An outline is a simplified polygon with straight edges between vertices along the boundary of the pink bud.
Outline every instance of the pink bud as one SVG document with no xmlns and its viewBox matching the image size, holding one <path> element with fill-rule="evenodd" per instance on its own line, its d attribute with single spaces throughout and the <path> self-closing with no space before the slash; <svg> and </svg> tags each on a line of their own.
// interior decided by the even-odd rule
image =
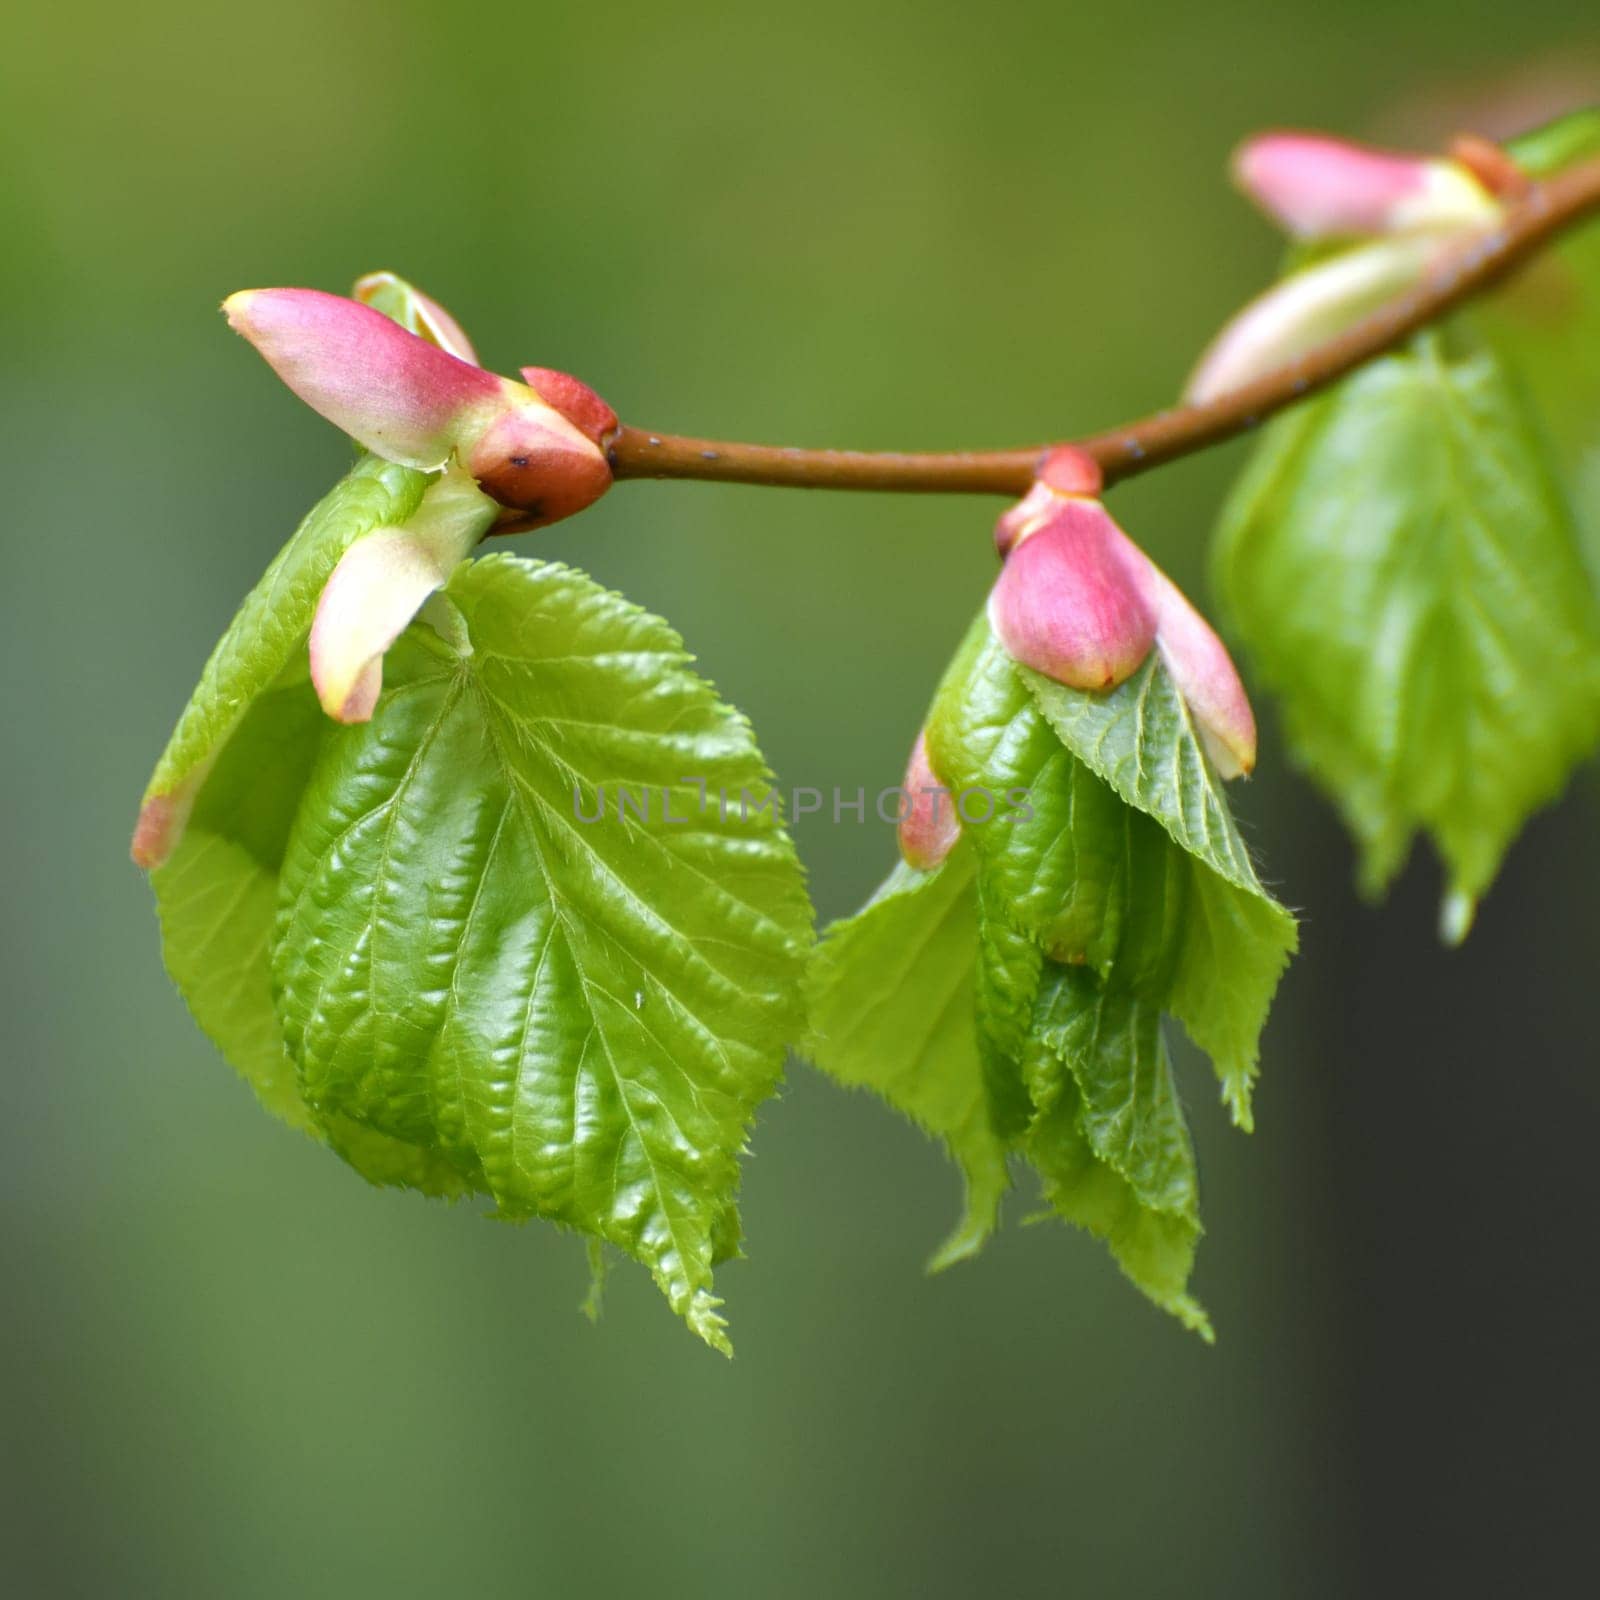
<svg viewBox="0 0 1600 1600">
<path fill-rule="evenodd" d="M 521 373 L 524 380 L 542 399 L 570 421 L 595 444 L 603 448 L 609 445 L 620 425 L 616 411 L 591 388 L 569 374 L 542 367 L 522 367 Z"/>
<path fill-rule="evenodd" d="M 400 464 L 428 470 L 442 466 L 464 437 L 474 437 L 525 390 L 456 357 L 403 328 L 382 313 L 354 301 L 308 289 L 270 289 L 235 293 L 223 305 L 232 327 L 251 341 L 283 380 L 307 404 L 375 453 Z"/>
<path fill-rule="evenodd" d="M 1435 263 L 1452 251 L 1452 242 L 1432 233 L 1415 233 L 1377 240 L 1291 274 L 1253 301 L 1227 323 L 1202 356 L 1185 388 L 1184 401 L 1198 405 L 1238 388 L 1298 358 L 1343 331 L 1422 280 Z"/>
<path fill-rule="evenodd" d="M 495 419 L 473 446 L 467 462 L 471 473 L 497 502 L 524 511 L 519 527 L 542 527 L 585 508 L 599 498 L 612 484 L 611 468 L 603 451 L 561 413 L 537 400 Z"/>
<path fill-rule="evenodd" d="M 1220 775 L 1228 780 L 1254 768 L 1257 730 L 1243 685 L 1222 642 L 1172 581 L 1124 534 L 1097 499 L 1053 489 L 1041 478 L 1018 508 L 1004 568 L 989 596 L 990 627 L 1015 660 L 1069 687 L 1095 691 L 1110 689 L 1131 676 L 1157 647 L 1175 688 L 1187 704 L 1207 753 Z M 1072 476 L 1070 461 L 1053 475 L 1059 482 L 1087 482 L 1087 476 Z"/>
<path fill-rule="evenodd" d="M 1045 457 L 1038 470 L 1034 486 L 1022 500 L 998 519 L 995 530 L 997 552 L 1004 557 L 1041 517 L 1048 515 L 1059 502 L 1061 496 L 1097 497 L 1103 486 L 1103 471 L 1093 457 L 1075 446 L 1065 445 L 1053 448 Z"/>
<path fill-rule="evenodd" d="M 388 316 L 400 325 L 450 354 L 475 365 L 481 364 L 470 340 L 453 316 L 436 301 L 393 272 L 381 271 L 362 276 L 353 287 L 354 298 Z"/>
<path fill-rule="evenodd" d="M 324 587 L 310 632 L 311 678 L 325 712 L 339 722 L 356 723 L 370 720 L 381 688 L 383 656 L 431 594 L 442 586 L 491 525 L 499 509 L 460 469 L 452 469 L 428 488 L 417 511 L 403 527 L 378 528 L 355 541 L 345 553 Z"/>
<path fill-rule="evenodd" d="M 1035 487 L 1056 502 L 1042 508 L 1017 534 L 989 600 L 989 623 L 1013 658 L 1057 681 L 1079 689 L 1106 690 L 1128 678 L 1146 659 L 1155 641 L 1156 617 L 1142 590 L 1142 557 L 1097 500 L 1059 496 L 1042 484 Z"/>
<path fill-rule="evenodd" d="M 1320 135 L 1273 131 L 1248 140 L 1235 154 L 1232 173 L 1240 188 L 1293 236 L 1305 240 L 1391 233 L 1416 229 L 1450 230 L 1493 222 L 1500 208 L 1472 172 L 1457 162 L 1383 151 Z"/>
<path fill-rule="evenodd" d="M 930 871 L 942 863 L 958 841 L 961 829 L 953 795 L 934 774 L 929 760 L 924 729 L 917 737 L 902 786 L 909 798 L 909 809 L 898 824 L 898 837 L 902 856 L 909 865 L 919 870 Z"/>
<path fill-rule="evenodd" d="M 530 368 L 557 398 L 550 402 L 529 386 L 481 370 L 367 305 L 311 290 L 279 289 L 239 292 L 224 303 L 231 324 L 253 342 L 290 388 L 315 409 L 374 452 L 398 463 L 428 470 L 442 466 L 455 454 L 500 504 L 524 512 L 520 527 L 544 526 L 589 505 L 611 485 L 612 473 L 601 441 L 616 429 L 616 416 L 590 389 L 566 375 Z M 411 290 L 417 315 L 447 322 L 433 336 L 448 337 L 454 322 Z M 381 284 L 369 292 L 398 293 L 393 284 Z"/>
<path fill-rule="evenodd" d="M 1257 753 L 1257 734 L 1252 709 L 1235 666 L 1220 639 L 1174 583 L 1142 553 L 1149 575 L 1146 591 L 1157 617 L 1157 646 L 1174 685 L 1190 709 L 1206 752 L 1225 781 L 1253 771 Z"/>
</svg>

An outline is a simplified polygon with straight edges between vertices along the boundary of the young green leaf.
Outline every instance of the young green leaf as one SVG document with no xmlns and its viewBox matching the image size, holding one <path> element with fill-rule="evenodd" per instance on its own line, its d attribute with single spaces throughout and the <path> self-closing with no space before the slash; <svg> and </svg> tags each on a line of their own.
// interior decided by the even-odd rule
<svg viewBox="0 0 1600 1600">
<path fill-rule="evenodd" d="M 1505 151 L 1518 166 L 1532 178 L 1547 178 L 1579 161 L 1600 153 L 1600 107 L 1586 107 L 1563 115 L 1505 141 Z"/>
<path fill-rule="evenodd" d="M 170 859 L 150 875 L 162 924 L 163 953 L 169 972 L 200 1025 L 270 1110 L 295 1126 L 314 1133 L 314 1122 L 301 1097 L 272 1002 L 269 945 L 276 910 L 278 874 L 290 825 L 319 747 L 324 723 L 303 659 L 290 663 L 273 686 L 257 695 L 224 747 L 196 801 L 188 827 Z"/>
<path fill-rule="evenodd" d="M 161 921 L 164 960 L 197 1022 L 269 1111 L 315 1138 L 326 1141 L 373 1182 L 403 1184 L 436 1196 L 460 1196 L 468 1187 L 448 1164 L 337 1116 L 319 1116 L 304 1103 L 273 1002 L 270 945 L 277 910 L 279 873 L 291 823 L 329 724 L 322 715 L 302 656 L 291 661 L 271 687 L 257 695 L 222 749 L 199 793 L 188 827 L 169 860 L 150 875 Z"/>
<path fill-rule="evenodd" d="M 1036 702 L 1068 749 L 1136 810 L 1154 819 L 1184 854 L 1166 853 L 1173 879 L 1185 879 L 1188 899 L 1162 1004 L 1183 1022 L 1193 1042 L 1214 1058 L 1234 1120 L 1248 1130 L 1253 1124 L 1249 1093 L 1257 1071 L 1259 1040 L 1277 983 L 1298 942 L 1294 917 L 1263 889 L 1186 704 L 1155 653 L 1138 673 L 1105 695 L 1072 690 L 1025 668 L 1019 669 Z"/>
<path fill-rule="evenodd" d="M 1600 588 L 1600 225 L 1592 224 L 1568 237 L 1477 310 L 1471 320 L 1526 389 L 1552 445 L 1564 487 L 1578 521 L 1591 576 Z"/>
<path fill-rule="evenodd" d="M 976 1020 L 982 1076 L 988 1099 L 991 1123 L 1002 1138 L 1010 1141 L 1026 1129 L 1033 1112 L 1021 1066 L 1034 1021 L 1034 1010 L 1046 964 L 1045 950 L 1015 917 L 989 872 L 980 869 L 978 888 Z"/>
<path fill-rule="evenodd" d="M 1070 689 L 1016 665 L 981 625 L 929 721 L 935 767 L 958 789 L 987 785 L 1027 792 L 1030 812 L 973 831 L 997 895 L 1054 960 L 1087 964 L 1105 979 L 1179 1018 L 1195 1043 L 1212 1057 L 1235 1120 L 1248 1130 L 1260 1035 L 1274 991 L 1296 942 L 1295 919 L 1262 889 L 1186 707 L 1156 654 L 1128 681 L 1107 693 Z"/>
<path fill-rule="evenodd" d="M 1484 348 L 1453 353 L 1431 333 L 1273 422 L 1224 515 L 1219 550 L 1220 583 L 1238 630 L 1262 675 L 1283 697 L 1288 736 L 1299 759 L 1335 798 L 1363 848 L 1362 882 L 1375 895 L 1398 870 L 1416 830 L 1429 832 L 1450 870 L 1442 923 L 1446 938 L 1461 938 L 1508 845 L 1529 813 L 1555 796 L 1600 736 L 1600 611 L 1580 554 L 1575 524 L 1536 423 L 1498 361 Z"/>
<path fill-rule="evenodd" d="M 1093 972 L 1051 963 L 1026 1064 L 1028 1087 L 1038 1109 L 1026 1139 L 1025 1153 L 1042 1176 L 1046 1198 L 1059 1216 L 1102 1237 L 1129 1278 L 1156 1303 L 1210 1343 L 1214 1337 L 1208 1316 L 1186 1289 L 1201 1229 L 1194 1153 L 1163 1038 L 1158 1009 L 1130 994 L 1107 987 Z"/>
<path fill-rule="evenodd" d="M 1266 1008 L 1296 937 L 1293 918 L 1262 891 L 1187 712 L 1158 660 L 1111 694 L 1066 690 L 1016 666 L 980 616 L 947 675 L 925 729 L 931 768 L 961 800 L 965 836 L 950 859 L 931 876 L 901 868 L 864 912 L 828 931 L 808 977 L 813 1060 L 842 1081 L 871 1087 L 949 1144 L 983 1206 L 957 1236 L 968 1254 L 992 1228 L 1005 1149 L 1017 1150 L 1038 1170 L 1053 1210 L 1103 1237 L 1129 1277 L 1157 1304 L 1209 1339 L 1209 1322 L 1186 1288 L 1200 1229 L 1194 1159 L 1160 1030 L 1162 1011 L 1172 1011 L 1215 1058 L 1237 1120 L 1249 1126 L 1248 1092 Z"/>
<path fill-rule="evenodd" d="M 1591 221 L 1563 238 L 1476 310 L 1473 320 L 1528 387 L 1557 452 L 1567 491 L 1580 525 L 1591 573 L 1600 586 L 1600 226 Z M 1600 152 L 1600 107 L 1575 111 L 1507 142 L 1507 154 L 1529 176 L 1544 179 Z"/>
<path fill-rule="evenodd" d="M 446 592 L 466 629 L 463 645 L 416 624 L 387 657 L 384 692 L 371 722 L 329 735 L 290 834 L 282 881 L 273 973 L 286 1037 L 310 1105 L 437 1157 L 511 1216 L 542 1216 L 613 1244 L 649 1267 L 672 1306 L 711 1345 L 729 1349 L 712 1290 L 712 1265 L 736 1251 L 738 1161 L 754 1109 L 777 1085 L 785 1043 L 798 1031 L 798 985 L 810 935 L 810 910 L 791 844 L 766 800 L 771 781 L 744 721 L 692 672 L 681 642 L 667 626 L 570 570 L 497 555 L 459 569 Z"/>
<path fill-rule="evenodd" d="M 921 873 L 901 863 L 862 911 L 831 926 L 805 977 L 809 1037 L 804 1052 L 815 1065 L 846 1086 L 870 1089 L 932 1136 L 942 1138 L 966 1179 L 965 1215 L 929 1263 L 933 1271 L 975 1254 L 994 1227 L 1007 1180 L 1003 1147 L 990 1122 L 974 1023 L 977 919 L 972 849 L 961 845 L 934 872 Z"/>
</svg>

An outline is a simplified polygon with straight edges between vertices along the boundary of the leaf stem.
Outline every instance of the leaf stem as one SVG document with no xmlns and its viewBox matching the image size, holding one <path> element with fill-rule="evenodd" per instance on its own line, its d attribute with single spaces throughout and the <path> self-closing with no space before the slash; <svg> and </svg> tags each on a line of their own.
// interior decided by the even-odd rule
<svg viewBox="0 0 1600 1600">
<path fill-rule="evenodd" d="M 1227 440 L 1351 372 L 1490 287 L 1529 261 L 1558 234 L 1600 210 L 1600 164 L 1597 157 L 1531 186 L 1512 202 L 1501 224 L 1467 240 L 1414 289 L 1298 359 L 1212 401 L 1163 411 L 1071 442 L 1097 459 L 1108 485 Z M 700 439 L 623 426 L 611 447 L 612 466 L 617 479 L 686 479 L 810 488 L 927 493 L 981 493 L 1015 497 L 1027 491 L 1048 444 L 1001 450 L 924 453 L 871 452 L 797 448 Z"/>
</svg>

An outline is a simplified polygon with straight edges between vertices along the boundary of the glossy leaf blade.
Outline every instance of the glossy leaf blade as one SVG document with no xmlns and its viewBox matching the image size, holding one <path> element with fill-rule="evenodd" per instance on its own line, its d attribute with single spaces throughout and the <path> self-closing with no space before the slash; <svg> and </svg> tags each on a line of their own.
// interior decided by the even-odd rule
<svg viewBox="0 0 1600 1600">
<path fill-rule="evenodd" d="M 1377 894 L 1398 870 L 1418 829 L 1431 835 L 1450 872 L 1444 931 L 1462 937 L 1509 844 L 1530 812 L 1554 797 L 1600 736 L 1600 611 L 1581 557 L 1574 521 L 1536 423 L 1498 362 L 1482 349 L 1454 356 L 1433 334 L 1384 359 L 1274 422 L 1225 513 L 1219 553 L 1220 586 L 1258 671 L 1283 697 L 1288 735 L 1299 759 L 1336 800 L 1362 846 L 1364 887 Z"/>
<path fill-rule="evenodd" d="M 809 938 L 809 907 L 791 845 L 771 810 L 718 806 L 717 792 L 763 798 L 771 783 L 745 722 L 690 670 L 680 639 L 664 624 L 570 570 L 496 555 L 459 570 L 447 591 L 471 643 L 464 652 L 417 625 L 388 656 L 385 692 L 370 723 L 331 735 L 297 817 L 285 863 L 275 965 L 280 1015 L 310 1103 L 438 1156 L 490 1192 L 505 1215 L 544 1217 L 613 1243 L 648 1266 L 672 1305 L 708 1343 L 728 1349 L 712 1286 L 713 1262 L 736 1249 L 738 1161 L 754 1109 L 777 1085 L 785 1043 L 798 1031 L 798 982 Z"/>
<path fill-rule="evenodd" d="M 1258 895 L 1262 889 L 1233 817 L 1220 779 L 1206 756 L 1194 720 L 1156 652 L 1152 652 L 1140 670 L 1107 693 L 1070 689 L 1022 666 L 1017 669 L 1064 745 L 1130 805 L 1154 818 L 1178 845 L 1228 882 Z"/>
<path fill-rule="evenodd" d="M 1155 820 L 1185 853 L 1190 892 L 1165 1003 L 1196 1043 L 1216 1061 L 1234 1117 L 1246 1129 L 1253 1124 L 1248 1092 L 1256 1074 L 1261 1034 L 1276 986 L 1299 940 L 1293 915 L 1263 889 L 1232 814 L 1222 783 L 1204 752 L 1199 731 L 1159 657 L 1154 654 L 1137 675 L 1107 694 L 1093 695 L 1065 688 L 1023 668 L 1021 674 L 1041 709 L 1068 749 L 1134 808 Z"/>
<path fill-rule="evenodd" d="M 1186 1287 L 1200 1230 L 1193 1152 L 1162 1037 L 1162 1012 L 1176 1014 L 1215 1061 L 1237 1121 L 1249 1126 L 1249 1089 L 1267 1006 L 1296 937 L 1293 918 L 1262 890 L 1186 711 L 1158 662 L 1114 695 L 1046 688 L 1014 662 L 981 615 L 953 660 L 925 725 L 930 770 L 965 801 L 962 842 L 936 875 L 900 869 L 861 914 L 827 931 L 807 980 L 814 1060 L 844 1081 L 870 1087 L 945 1141 L 969 1172 L 970 1216 L 954 1242 L 970 1253 L 990 1230 L 1007 1152 L 1020 1154 L 1037 1170 L 1053 1212 L 1101 1236 L 1126 1273 L 1154 1302 L 1209 1340 L 1210 1323 Z"/>
<path fill-rule="evenodd" d="M 930 744 L 953 786 L 992 784 L 1028 792 L 1030 815 L 975 831 L 994 892 L 1057 962 L 1085 963 L 1118 988 L 1138 995 L 1181 1020 L 1194 1042 L 1212 1057 L 1235 1120 L 1248 1129 L 1261 1034 L 1276 986 L 1298 939 L 1293 916 L 1263 890 L 1187 711 L 1156 656 L 1128 682 L 1107 693 L 1069 689 L 1018 666 L 990 638 L 969 652 L 958 693 L 943 692 L 930 724 Z"/>
<path fill-rule="evenodd" d="M 1600 588 L 1600 223 L 1592 221 L 1566 237 L 1477 309 L 1472 321 L 1525 388 L 1554 450 L 1564 487 L 1582 532 L 1584 552 L 1595 584 Z"/>
</svg>

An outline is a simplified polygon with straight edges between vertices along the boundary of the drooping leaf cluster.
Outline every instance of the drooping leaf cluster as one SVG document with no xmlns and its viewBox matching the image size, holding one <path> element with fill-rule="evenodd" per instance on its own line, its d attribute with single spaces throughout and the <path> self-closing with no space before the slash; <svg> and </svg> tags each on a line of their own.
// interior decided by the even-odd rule
<svg viewBox="0 0 1600 1600">
<path fill-rule="evenodd" d="M 1213 1060 L 1235 1120 L 1248 1129 L 1260 1029 L 1296 936 L 1293 918 L 1262 889 L 1191 718 L 1158 656 L 1109 695 L 1066 688 L 1014 664 L 979 617 L 938 696 L 926 730 L 934 770 L 973 816 L 952 856 L 926 874 L 901 865 L 863 911 L 828 931 L 809 975 L 810 1057 L 841 1082 L 871 1089 L 946 1143 L 968 1181 L 966 1215 L 933 1261 L 939 1266 L 974 1252 L 994 1226 L 1012 1155 L 1032 1166 L 1055 1213 L 1103 1237 L 1126 1274 L 1155 1301 L 1209 1338 L 1211 1326 L 1187 1287 L 1201 1224 L 1194 1153 L 1166 1044 L 1162 1017 L 1172 1017 Z M 1002 793 L 1019 803 L 990 805 Z"/>
<path fill-rule="evenodd" d="M 1440 927 L 1452 942 L 1464 937 L 1508 847 L 1531 812 L 1555 797 L 1600 737 L 1600 231 L 1591 225 L 1495 296 L 1270 422 L 1223 515 L 1217 550 L 1218 590 L 1261 684 L 1280 697 L 1290 751 L 1337 803 L 1360 847 L 1362 888 L 1378 895 L 1404 863 L 1416 832 L 1430 836 L 1449 874 Z M 1510 147 L 1534 176 L 1600 150 L 1600 115 L 1583 114 Z"/>
</svg>

